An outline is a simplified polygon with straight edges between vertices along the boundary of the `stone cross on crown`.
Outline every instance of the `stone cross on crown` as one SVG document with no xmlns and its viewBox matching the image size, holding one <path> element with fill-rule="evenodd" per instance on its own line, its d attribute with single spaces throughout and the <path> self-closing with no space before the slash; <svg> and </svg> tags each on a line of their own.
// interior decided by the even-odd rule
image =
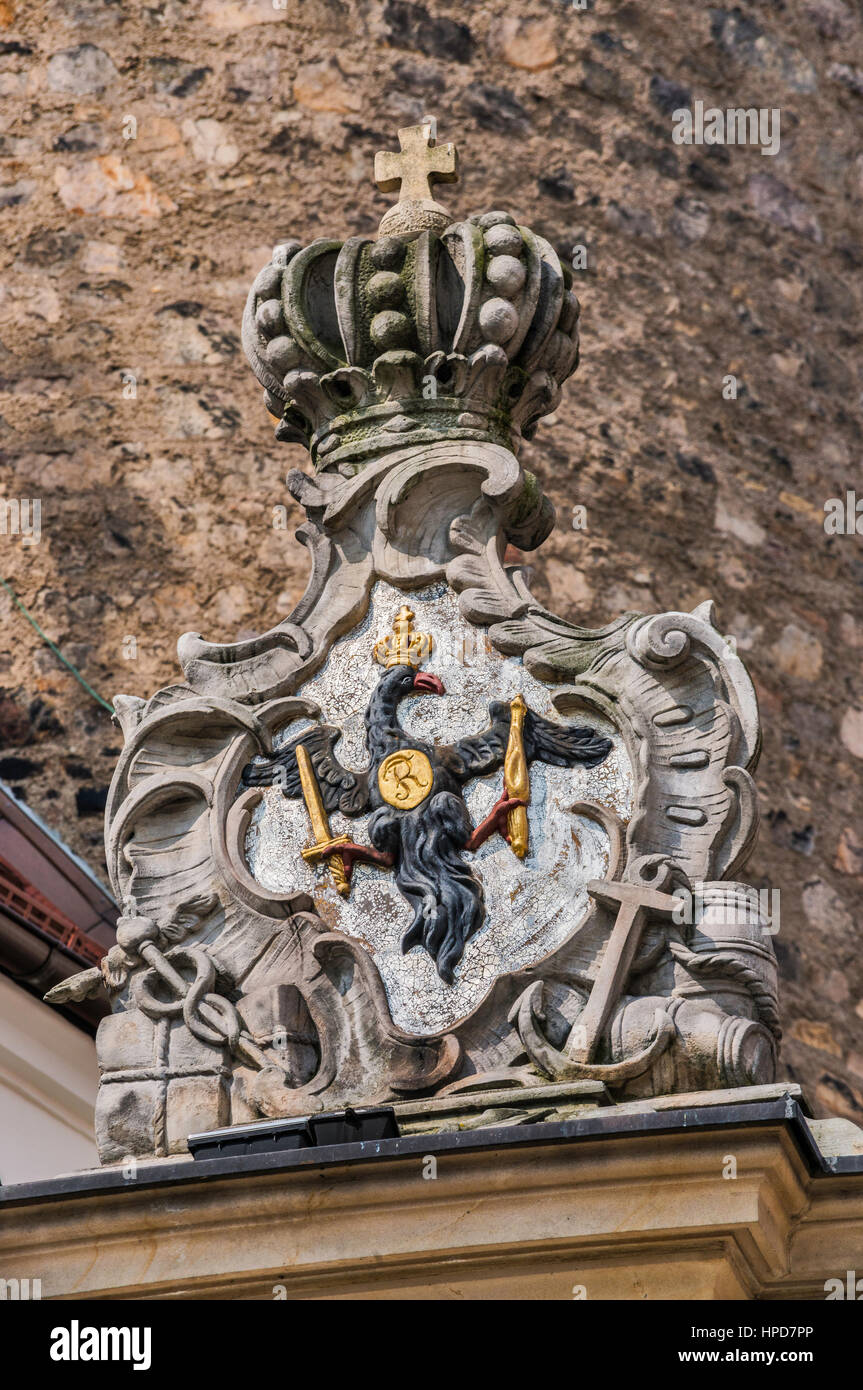
<svg viewBox="0 0 863 1390">
<path fill-rule="evenodd" d="M 377 186 L 383 192 L 399 192 L 399 202 L 384 215 L 379 230 L 381 235 L 408 234 L 424 230 L 443 231 L 452 219 L 446 209 L 431 197 L 432 183 L 452 183 L 458 180 L 458 155 L 454 143 L 436 144 L 437 119 L 431 117 L 416 126 L 400 129 L 398 133 L 400 152 L 379 151 L 375 157 L 374 175 Z"/>
</svg>

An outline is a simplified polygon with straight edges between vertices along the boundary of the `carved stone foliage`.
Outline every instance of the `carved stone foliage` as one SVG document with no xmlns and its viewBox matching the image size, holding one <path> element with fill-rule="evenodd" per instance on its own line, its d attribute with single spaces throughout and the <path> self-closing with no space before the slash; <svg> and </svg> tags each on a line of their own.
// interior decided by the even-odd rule
<svg viewBox="0 0 863 1390">
<path fill-rule="evenodd" d="M 255 639 L 231 645 L 206 643 L 198 634 L 184 634 L 177 647 L 189 686 L 196 691 L 255 704 L 293 691 L 319 668 L 335 639 L 363 619 L 375 578 L 382 578 L 407 590 L 446 576 L 447 564 L 460 552 L 453 536 L 453 518 L 473 516 L 486 544 L 511 542 L 528 550 L 537 547 L 549 534 L 555 514 L 533 475 L 522 468 L 510 450 L 494 443 L 441 440 L 396 449 L 349 475 L 322 473 L 313 480 L 296 470 L 289 474 L 287 486 L 306 511 L 307 520 L 297 533 L 310 552 L 312 565 L 307 590 L 294 612 L 277 627 Z"/>
</svg>

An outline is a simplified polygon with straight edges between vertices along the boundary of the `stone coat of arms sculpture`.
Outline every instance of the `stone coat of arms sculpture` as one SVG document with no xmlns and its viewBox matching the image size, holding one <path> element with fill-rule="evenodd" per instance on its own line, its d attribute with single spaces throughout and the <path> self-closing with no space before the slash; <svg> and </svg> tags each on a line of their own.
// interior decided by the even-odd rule
<svg viewBox="0 0 863 1390">
<path fill-rule="evenodd" d="M 146 700 L 118 695 L 114 708 L 126 740 L 106 806 L 106 851 L 112 886 L 125 909 L 104 965 L 53 990 L 55 1000 L 107 989 L 114 1008 L 99 1028 L 98 1140 L 103 1161 L 184 1151 L 189 1133 L 270 1117 L 290 1117 L 343 1107 L 580 1081 L 600 1082 L 614 1101 L 772 1081 L 779 1035 L 772 936 L 752 891 L 735 880 L 756 836 L 757 704 L 748 674 L 704 603 L 692 613 L 626 614 L 597 632 L 563 621 L 536 603 L 506 547 L 537 548 L 553 527 L 553 507 L 516 456 L 577 365 L 578 302 L 554 249 L 507 211 L 456 221 L 431 197 L 431 183 L 455 178 L 456 154 L 425 125 L 400 132 L 401 154 L 377 156 L 379 186 L 402 191 L 377 237 L 280 244 L 249 292 L 242 341 L 280 439 L 306 444 L 315 474 L 290 473 L 287 484 L 308 518 L 298 534 L 312 557 L 308 589 L 293 613 L 256 639 L 223 646 L 187 633 L 178 644 L 185 679 Z"/>
</svg>

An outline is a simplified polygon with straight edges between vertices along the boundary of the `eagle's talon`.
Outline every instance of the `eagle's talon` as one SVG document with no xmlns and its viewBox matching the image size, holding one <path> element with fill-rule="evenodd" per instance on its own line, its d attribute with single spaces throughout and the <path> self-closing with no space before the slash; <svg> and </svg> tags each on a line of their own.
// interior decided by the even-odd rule
<svg viewBox="0 0 863 1390">
<path fill-rule="evenodd" d="M 334 844 L 322 851 L 322 855 L 338 854 L 342 859 L 346 876 L 350 880 L 356 861 L 366 862 L 378 867 L 386 869 L 392 868 L 394 864 L 394 854 L 379 851 L 370 846 L 364 846 L 354 842 L 349 841 L 338 844 Z"/>
<path fill-rule="evenodd" d="M 509 837 L 506 831 L 507 818 L 512 811 L 519 807 L 525 806 L 529 803 L 523 798 L 509 798 L 504 792 L 487 815 L 474 830 L 464 846 L 466 850 L 474 851 L 495 833 L 499 833 L 509 843 Z"/>
</svg>

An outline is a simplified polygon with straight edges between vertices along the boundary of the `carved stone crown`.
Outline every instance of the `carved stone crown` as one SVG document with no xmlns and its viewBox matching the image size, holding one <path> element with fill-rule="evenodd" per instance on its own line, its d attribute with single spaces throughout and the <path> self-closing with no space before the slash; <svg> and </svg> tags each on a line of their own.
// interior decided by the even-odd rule
<svg viewBox="0 0 863 1390">
<path fill-rule="evenodd" d="M 364 462 L 390 449 L 445 439 L 491 441 L 516 451 L 519 437 L 531 437 L 540 418 L 556 408 L 562 383 L 578 365 L 578 301 L 570 289 L 571 273 L 548 243 L 506 212 L 492 212 L 434 230 L 413 230 L 377 238 L 320 239 L 303 248 L 295 241 L 275 246 L 272 262 L 258 274 L 249 295 L 243 322 L 243 347 L 264 389 L 267 408 L 278 420 L 276 438 L 304 442 L 319 470 Z"/>
<path fill-rule="evenodd" d="M 406 605 L 402 605 L 394 621 L 394 631 L 385 638 L 376 643 L 373 650 L 374 659 L 388 669 L 398 665 L 407 665 L 416 669 L 431 655 L 433 640 L 430 635 L 416 631 L 413 627 L 414 612 Z"/>
</svg>

